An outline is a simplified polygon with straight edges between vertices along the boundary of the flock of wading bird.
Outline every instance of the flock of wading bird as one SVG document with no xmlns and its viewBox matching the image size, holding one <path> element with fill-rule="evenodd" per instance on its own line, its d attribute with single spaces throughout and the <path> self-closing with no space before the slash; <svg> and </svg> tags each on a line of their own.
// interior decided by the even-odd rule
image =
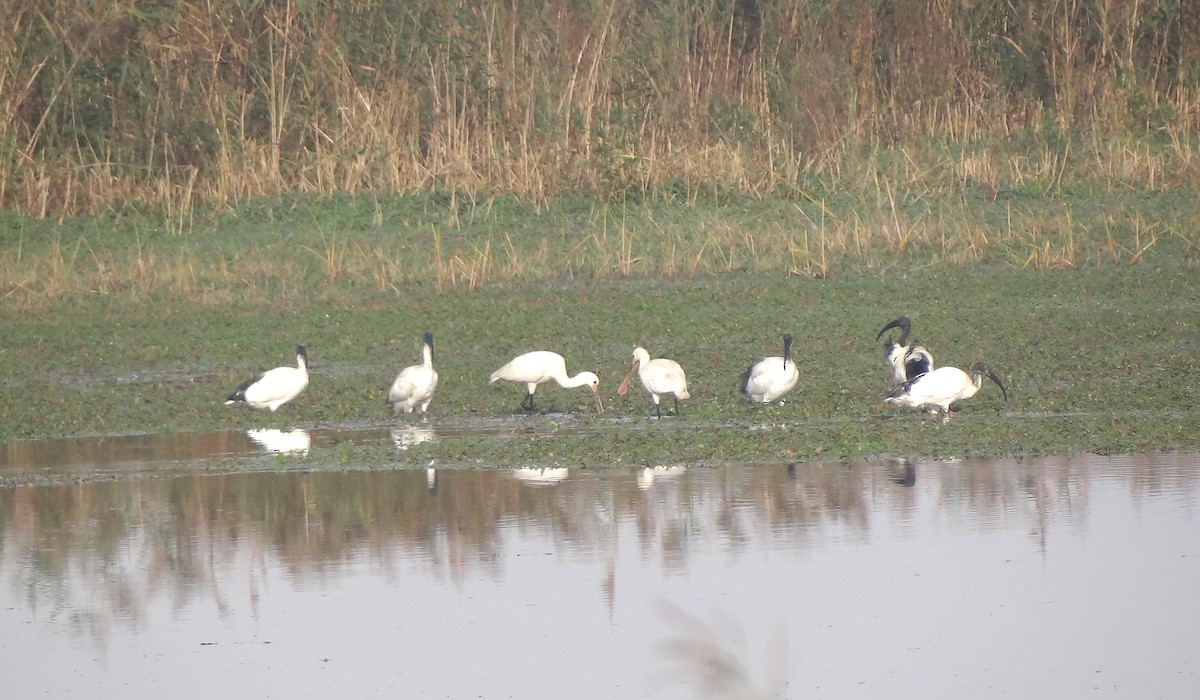
<svg viewBox="0 0 1200 700">
<path fill-rule="evenodd" d="M 997 384 L 1007 401 L 1007 390 L 997 375 L 985 363 L 977 362 L 966 371 L 950 366 L 934 368 L 933 356 L 921 345 L 907 345 L 912 323 L 906 315 L 889 322 L 876 337 L 877 342 L 890 330 L 899 330 L 899 337 L 884 344 L 885 357 L 893 375 L 893 386 L 885 402 L 927 410 L 948 422 L 952 403 L 972 397 L 981 387 L 984 375 Z M 565 388 L 588 387 L 593 393 L 598 411 L 604 411 L 597 375 L 588 370 L 569 377 L 563 356 L 549 351 L 534 351 L 517 356 L 490 375 L 490 384 L 502 379 L 526 385 L 526 393 L 520 407 L 532 412 L 537 385 L 551 380 Z M 277 367 L 245 382 L 227 397 L 226 404 L 243 402 L 254 408 L 277 409 L 300 394 L 308 384 L 307 356 L 304 346 L 297 346 L 297 367 Z M 639 346 L 633 350 L 631 368 L 618 388 L 618 394 L 624 396 L 635 373 L 653 400 L 656 416 L 661 418 L 661 398 L 671 397 L 676 415 L 680 414 L 678 400 L 690 398 L 684 369 L 675 361 L 664 358 L 651 358 L 647 350 Z M 742 393 L 751 401 L 764 403 L 781 402 L 799 383 L 800 375 L 791 355 L 792 335 L 783 335 L 783 356 L 769 356 L 750 366 L 742 376 Z M 391 387 L 386 401 L 398 412 L 427 411 L 438 383 L 438 374 L 433 365 L 433 336 L 425 331 L 423 338 L 423 362 L 400 370 Z"/>
</svg>

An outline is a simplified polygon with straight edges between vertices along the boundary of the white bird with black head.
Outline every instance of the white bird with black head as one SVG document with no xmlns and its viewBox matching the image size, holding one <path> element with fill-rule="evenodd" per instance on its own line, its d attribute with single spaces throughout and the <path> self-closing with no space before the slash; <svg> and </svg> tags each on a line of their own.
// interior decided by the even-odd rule
<svg viewBox="0 0 1200 700">
<path fill-rule="evenodd" d="M 767 403 L 780 401 L 799 384 L 799 373 L 791 353 L 793 339 L 790 334 L 784 334 L 783 339 L 784 346 L 783 355 L 766 357 L 748 368 L 742 378 L 742 393 L 753 402 Z"/>
<path fill-rule="evenodd" d="M 628 391 L 629 382 L 635 372 L 646 390 L 650 393 L 656 409 L 656 416 L 661 419 L 660 396 L 670 396 L 673 401 L 676 415 L 680 415 L 678 400 L 690 398 L 685 374 L 681 366 L 676 361 L 664 358 L 658 358 L 651 360 L 648 351 L 641 347 L 637 347 L 633 350 L 631 367 L 618 389 L 618 394 L 624 396 Z"/>
<path fill-rule="evenodd" d="M 877 335 L 877 341 L 890 329 L 897 328 L 901 330 L 901 334 L 896 341 L 889 340 L 885 347 L 885 357 L 893 373 L 893 386 L 898 386 L 933 370 L 933 357 L 923 346 L 915 345 L 910 347 L 906 345 L 911 329 L 911 320 L 905 315 L 888 323 Z"/>
<path fill-rule="evenodd" d="M 598 388 L 598 376 L 589 370 L 570 377 L 567 375 L 565 361 L 561 355 L 548 351 L 533 351 L 518 356 L 491 374 L 489 384 L 501 379 L 526 384 L 527 393 L 520 407 L 532 413 L 534 406 L 534 397 L 538 384 L 553 381 L 565 388 L 572 388 L 586 386 L 592 391 L 598 411 L 603 412 L 603 405 Z"/>
<path fill-rule="evenodd" d="M 917 408 L 927 408 L 941 415 L 943 422 L 947 422 L 951 416 L 950 406 L 955 402 L 969 398 L 976 394 L 982 386 L 982 378 L 985 376 L 992 380 L 1001 390 L 1005 400 L 1008 400 L 1006 388 L 994 371 L 982 362 L 976 362 L 967 373 L 956 367 L 941 367 L 919 376 L 893 389 L 885 402 Z"/>
<path fill-rule="evenodd" d="M 422 350 L 423 360 L 422 364 L 408 366 L 401 370 L 390 389 L 387 401 L 397 413 L 401 411 L 410 413 L 419 408 L 422 414 L 426 412 L 431 401 L 438 382 L 438 374 L 433 365 L 433 335 L 426 331 L 423 336 L 423 345 Z"/>
<path fill-rule="evenodd" d="M 296 349 L 297 359 L 297 367 L 284 366 L 275 368 L 242 383 L 226 400 L 227 405 L 242 402 L 256 409 L 267 408 L 273 412 L 286 403 L 297 397 L 307 387 L 309 380 L 307 355 L 304 345 L 298 345 Z"/>
</svg>

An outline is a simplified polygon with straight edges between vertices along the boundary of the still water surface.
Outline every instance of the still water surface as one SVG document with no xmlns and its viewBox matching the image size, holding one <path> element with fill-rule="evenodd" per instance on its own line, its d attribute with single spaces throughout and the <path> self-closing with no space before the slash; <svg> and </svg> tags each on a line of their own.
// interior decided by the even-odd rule
<svg viewBox="0 0 1200 700">
<path fill-rule="evenodd" d="M 0 462 L 8 486 L 0 488 L 0 652 L 5 660 L 3 698 L 685 698 L 1200 697 L 1200 456 L 775 465 L 614 469 L 298 471 L 279 461 L 274 471 L 218 473 L 180 468 L 154 479 L 128 467 L 137 456 L 78 459 L 67 470 L 110 469 L 113 479 L 38 483 L 13 479 L 14 473 L 57 469 L 28 447 Z M 72 459 L 60 444 L 54 460 Z"/>
</svg>

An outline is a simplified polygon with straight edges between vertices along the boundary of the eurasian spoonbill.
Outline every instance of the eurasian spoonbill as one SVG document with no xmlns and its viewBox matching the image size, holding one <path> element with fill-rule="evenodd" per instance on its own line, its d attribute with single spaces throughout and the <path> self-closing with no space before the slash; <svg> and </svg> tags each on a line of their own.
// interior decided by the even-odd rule
<svg viewBox="0 0 1200 700">
<path fill-rule="evenodd" d="M 538 384 L 553 381 L 565 388 L 573 388 L 587 385 L 592 392 L 599 412 L 604 410 L 598 387 L 599 381 L 595 373 L 586 370 L 572 377 L 567 376 L 565 360 L 561 355 L 548 351 L 533 351 L 518 356 L 491 374 L 489 384 L 501 379 L 526 384 L 527 393 L 520 406 L 527 411 L 533 411 L 534 397 Z"/>
<path fill-rule="evenodd" d="M 664 358 L 650 359 L 649 353 L 643 347 L 637 347 L 633 350 L 631 367 L 618 389 L 618 394 L 624 396 L 628 391 L 628 384 L 634 373 L 636 372 L 642 384 L 651 395 L 655 405 L 657 417 L 661 418 L 660 397 L 669 395 L 673 399 L 676 415 L 679 415 L 678 400 L 690 398 L 684 371 L 676 361 Z"/>
</svg>

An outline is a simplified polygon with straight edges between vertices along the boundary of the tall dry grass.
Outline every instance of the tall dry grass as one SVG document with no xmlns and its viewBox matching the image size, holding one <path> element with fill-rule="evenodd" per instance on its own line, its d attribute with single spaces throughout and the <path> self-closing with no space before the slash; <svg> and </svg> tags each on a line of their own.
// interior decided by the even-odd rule
<svg viewBox="0 0 1200 700">
<path fill-rule="evenodd" d="M 943 164 L 925 148 L 930 141 L 1005 144 L 1033 134 L 1081 131 L 1091 137 L 1091 158 L 1071 163 L 1119 184 L 1191 182 L 1196 167 L 1190 136 L 1200 127 L 1200 13 L 1193 4 L 1162 0 L 1053 0 L 1041 3 L 928 0 L 821 2 L 801 0 L 600 1 L 334 0 L 213 0 L 203 3 L 78 2 L 74 0 L 9 0 L 0 23 L 0 205 L 38 218 L 118 210 L 132 203 L 159 208 L 174 230 L 186 231 L 196 202 L 226 204 L 287 191 L 315 193 L 432 190 L 514 194 L 541 204 L 570 191 L 613 201 L 665 191 L 692 193 L 715 187 L 757 195 L 803 196 L 803 175 L 845 177 L 866 171 L 873 149 L 901 150 L 913 158 L 914 178 L 942 169 L 995 189 L 1032 177 L 1054 184 L 1072 154 L 1051 148 L 1023 163 L 974 154 L 969 162 Z M 1151 133 L 1178 140 L 1187 160 L 1168 163 L 1127 139 L 1130 133 Z M 921 223 L 894 221 L 887 234 L 899 249 L 920 234 Z M 451 272 L 479 266 L 487 250 L 446 259 Z M 680 251 L 680 270 L 704 255 Z"/>
</svg>

